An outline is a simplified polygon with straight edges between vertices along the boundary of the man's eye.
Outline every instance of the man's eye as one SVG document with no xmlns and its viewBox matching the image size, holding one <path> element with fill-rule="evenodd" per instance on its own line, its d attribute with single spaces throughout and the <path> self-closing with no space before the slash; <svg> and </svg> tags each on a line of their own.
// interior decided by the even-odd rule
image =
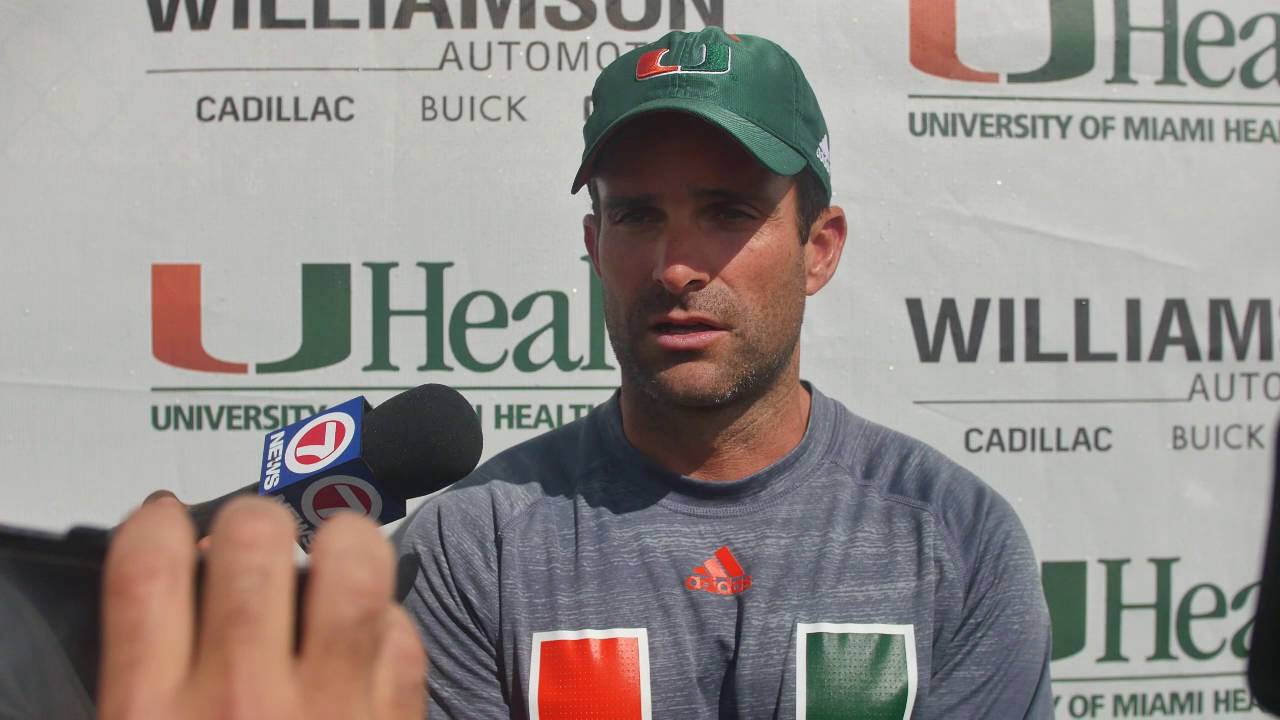
<svg viewBox="0 0 1280 720">
<path fill-rule="evenodd" d="M 614 224 L 638 224 L 651 221 L 653 217 L 653 212 L 648 209 L 631 209 L 619 213 L 614 220 Z"/>
<path fill-rule="evenodd" d="M 716 219 L 733 221 L 738 220 L 749 219 L 752 215 L 743 209 L 731 206 L 721 206 L 713 209 L 713 215 Z"/>
</svg>

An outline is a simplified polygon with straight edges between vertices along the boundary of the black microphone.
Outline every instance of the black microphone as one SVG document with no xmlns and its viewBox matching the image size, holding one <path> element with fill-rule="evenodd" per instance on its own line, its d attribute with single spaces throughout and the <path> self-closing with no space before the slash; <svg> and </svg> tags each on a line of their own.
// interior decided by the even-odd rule
<svg viewBox="0 0 1280 720">
<path fill-rule="evenodd" d="M 1256 703 L 1269 713 L 1280 713 L 1280 430 L 1278 428 L 1275 441 L 1271 509 L 1257 607 L 1252 632 L 1247 669 L 1248 682 Z"/>
<path fill-rule="evenodd" d="M 393 396 L 374 409 L 360 396 L 266 435 L 264 443 L 263 470 L 260 481 L 212 500 L 188 506 L 200 536 L 207 535 L 214 515 L 229 499 L 242 494 L 258 494 L 277 498 L 291 511 L 298 526 L 298 542 L 306 551 L 318 526 L 336 510 L 354 510 L 384 525 L 405 516 L 405 500 L 435 492 L 466 476 L 476 466 L 482 451 L 480 420 L 470 403 L 452 388 L 437 384 L 426 384 Z"/>
<path fill-rule="evenodd" d="M 263 479 L 277 478 L 270 491 L 299 517 L 320 513 L 326 491 L 359 495 L 356 480 L 375 487 L 384 510 L 375 519 L 385 523 L 396 510 L 403 517 L 405 499 L 435 492 L 463 477 L 477 464 L 482 448 L 480 421 L 470 404 L 459 393 L 442 385 L 424 385 L 395 396 L 370 411 L 363 397 L 354 399 L 267 436 Z M 98 674 L 101 573 L 111 533 L 107 529 L 76 527 L 61 537 L 48 532 L 0 525 L 0 620 L 22 625 L 9 633 L 15 641 L 0 644 L 0 664 L 25 671 L 13 689 L 58 702 L 57 717 L 72 717 L 69 708 L 96 695 Z M 236 495 L 258 492 L 263 481 L 190 508 L 203 536 L 216 509 Z M 312 466 L 290 476 L 284 454 L 294 436 L 300 437 L 293 450 Z M 403 572 L 410 565 L 402 559 L 398 572 L 397 599 L 405 595 Z M 29 653 L 32 642 L 49 651 L 48 664 Z M 297 599 L 300 603 L 307 571 L 299 570 Z M 346 419 L 321 419 L 340 408 L 350 416 Z M 65 665 L 57 674 L 47 668 L 59 661 Z M 40 624 L 22 610 L 38 610 Z M 312 491 L 309 506 L 299 505 L 308 490 Z M 312 427 L 300 436 L 298 431 L 311 422 Z M 356 504 L 372 499 L 361 495 Z"/>
</svg>

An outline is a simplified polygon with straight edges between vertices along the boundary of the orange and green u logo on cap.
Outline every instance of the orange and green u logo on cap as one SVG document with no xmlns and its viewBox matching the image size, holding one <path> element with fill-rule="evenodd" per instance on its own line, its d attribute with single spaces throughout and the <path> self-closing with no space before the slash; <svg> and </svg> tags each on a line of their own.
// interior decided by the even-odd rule
<svg viewBox="0 0 1280 720">
<path fill-rule="evenodd" d="M 702 48 L 702 57 L 699 62 L 689 66 L 679 65 L 663 65 L 663 58 L 671 52 L 666 48 L 648 51 L 641 55 L 636 64 L 636 80 L 644 80 L 670 73 L 727 73 L 731 69 L 732 51 L 729 46 L 719 44 L 712 46 L 704 44 Z"/>
</svg>

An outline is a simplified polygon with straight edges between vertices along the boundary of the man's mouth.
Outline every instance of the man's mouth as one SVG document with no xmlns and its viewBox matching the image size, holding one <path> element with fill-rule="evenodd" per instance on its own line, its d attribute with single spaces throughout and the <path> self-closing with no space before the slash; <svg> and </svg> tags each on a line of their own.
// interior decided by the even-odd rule
<svg viewBox="0 0 1280 720">
<path fill-rule="evenodd" d="M 713 319 L 691 317 L 687 318 L 679 317 L 673 318 L 665 317 L 659 319 L 650 326 L 650 331 L 658 346 L 663 349 L 675 352 L 694 352 L 706 350 L 725 336 L 725 328 L 715 324 Z"/>
<path fill-rule="evenodd" d="M 702 323 L 675 323 L 666 322 L 656 324 L 652 329 L 661 334 L 672 334 L 679 335 L 715 331 L 720 330 L 720 328 Z"/>
</svg>

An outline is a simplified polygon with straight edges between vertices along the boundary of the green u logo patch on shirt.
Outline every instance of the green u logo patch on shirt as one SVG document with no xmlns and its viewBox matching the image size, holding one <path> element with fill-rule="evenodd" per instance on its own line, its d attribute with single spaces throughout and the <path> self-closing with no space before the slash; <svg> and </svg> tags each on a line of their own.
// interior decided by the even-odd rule
<svg viewBox="0 0 1280 720">
<path fill-rule="evenodd" d="M 796 635 L 796 694 L 797 720 L 855 719 L 860 720 L 907 720 L 911 715 L 917 689 L 917 671 L 913 625 L 811 623 L 798 623 Z"/>
</svg>

